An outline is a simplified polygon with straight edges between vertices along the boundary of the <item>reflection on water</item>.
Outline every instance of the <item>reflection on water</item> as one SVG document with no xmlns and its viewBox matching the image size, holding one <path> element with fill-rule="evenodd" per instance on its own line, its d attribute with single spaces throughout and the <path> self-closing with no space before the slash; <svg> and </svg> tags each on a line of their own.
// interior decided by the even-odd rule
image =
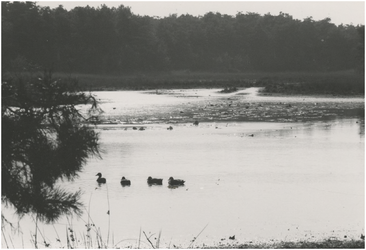
<svg viewBox="0 0 366 250">
<path fill-rule="evenodd" d="M 141 229 L 155 245 L 160 231 L 160 248 L 179 246 L 187 248 L 195 237 L 205 228 L 194 244 L 198 246 L 230 242 L 309 239 L 327 237 L 357 237 L 364 232 L 364 125 L 354 118 L 329 122 L 301 123 L 200 123 L 198 127 L 190 124 L 178 124 L 173 126 L 173 130 L 167 130 L 168 125 L 154 124 L 147 126 L 145 131 L 134 130 L 130 127 L 114 126 L 99 126 L 103 151 L 102 160 L 92 159 L 75 182 L 62 185 L 73 190 L 84 191 L 83 201 L 90 215 L 89 221 L 86 211 L 81 219 L 71 218 L 59 222 L 53 226 L 41 225 L 41 232 L 54 247 L 66 246 L 65 228 L 71 224 L 82 243 L 86 233 L 86 223 L 91 221 L 99 228 L 105 241 L 109 238 L 109 245 L 138 247 L 138 240 Z M 34 223 L 28 217 L 21 220 L 23 233 L 13 238 L 13 245 L 31 247 L 29 231 L 34 231 Z M 169 176 L 185 180 L 185 185 L 172 189 L 167 187 Z M 163 178 L 163 185 L 147 185 L 147 176 Z M 107 184 L 98 185 L 95 176 L 100 171 L 107 180 Z M 152 248 L 142 233 L 140 247 Z M 132 182 L 130 186 L 122 186 L 120 182 L 123 175 Z M 62 245 L 56 238 L 64 239 Z M 235 234 L 235 241 L 228 238 Z M 7 213 L 8 219 L 14 219 Z"/>
</svg>

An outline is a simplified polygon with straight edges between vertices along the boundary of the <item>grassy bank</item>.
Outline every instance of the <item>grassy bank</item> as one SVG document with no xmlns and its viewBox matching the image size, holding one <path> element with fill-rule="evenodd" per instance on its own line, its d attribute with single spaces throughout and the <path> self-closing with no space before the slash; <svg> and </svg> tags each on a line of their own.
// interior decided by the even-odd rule
<svg viewBox="0 0 366 250">
<path fill-rule="evenodd" d="M 81 74 L 71 74 L 71 76 L 79 78 L 80 87 L 84 90 L 94 91 L 115 90 L 140 90 L 163 89 L 178 89 L 201 88 L 222 88 L 251 87 L 253 86 L 264 87 L 264 93 L 271 94 L 281 94 L 296 95 L 300 94 L 311 95 L 317 94 L 322 95 L 346 95 L 350 96 L 359 95 L 364 95 L 364 76 L 352 71 L 326 72 L 264 72 L 230 73 L 198 72 L 182 71 L 177 72 L 155 73 L 142 73 L 126 75 L 103 75 Z M 57 76 L 68 76 L 64 74 L 57 74 Z"/>
</svg>

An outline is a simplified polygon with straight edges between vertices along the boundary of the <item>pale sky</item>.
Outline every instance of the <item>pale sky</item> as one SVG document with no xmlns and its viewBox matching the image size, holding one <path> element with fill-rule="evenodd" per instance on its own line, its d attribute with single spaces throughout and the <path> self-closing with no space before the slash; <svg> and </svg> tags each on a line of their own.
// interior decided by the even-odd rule
<svg viewBox="0 0 366 250">
<path fill-rule="evenodd" d="M 165 17 L 171 14 L 190 14 L 194 16 L 202 16 L 208 12 L 218 12 L 222 14 L 234 15 L 240 12 L 244 13 L 249 12 L 254 12 L 262 15 L 269 13 L 273 15 L 278 15 L 281 11 L 290 14 L 296 19 L 302 20 L 305 18 L 312 16 L 314 20 L 321 20 L 328 17 L 331 18 L 331 22 L 337 24 L 365 24 L 365 1 L 273 1 L 103 1 L 37 1 L 38 6 L 48 6 L 52 8 L 62 5 L 68 10 L 78 6 L 82 6 L 99 7 L 102 3 L 110 7 L 117 7 L 122 4 L 131 8 L 132 13 L 138 15 L 142 15 Z"/>
</svg>

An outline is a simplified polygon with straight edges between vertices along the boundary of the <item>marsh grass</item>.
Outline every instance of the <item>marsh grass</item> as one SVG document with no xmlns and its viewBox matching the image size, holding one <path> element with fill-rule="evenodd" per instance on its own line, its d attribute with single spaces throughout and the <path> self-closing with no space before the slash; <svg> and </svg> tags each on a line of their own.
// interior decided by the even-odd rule
<svg viewBox="0 0 366 250">
<path fill-rule="evenodd" d="M 160 73 L 140 73 L 125 75 L 108 75 L 74 74 L 70 75 L 60 74 L 55 74 L 60 77 L 70 76 L 75 77 L 79 80 L 79 84 L 82 90 L 89 91 L 139 90 L 164 89 L 179 89 L 202 88 L 223 88 L 230 89 L 255 86 L 260 87 L 264 87 L 264 93 L 271 94 L 271 93 L 292 94 L 312 94 L 349 95 L 364 95 L 364 75 L 358 73 L 352 70 L 347 71 L 327 72 L 257 72 L 235 73 L 201 72 L 179 71 Z"/>
</svg>

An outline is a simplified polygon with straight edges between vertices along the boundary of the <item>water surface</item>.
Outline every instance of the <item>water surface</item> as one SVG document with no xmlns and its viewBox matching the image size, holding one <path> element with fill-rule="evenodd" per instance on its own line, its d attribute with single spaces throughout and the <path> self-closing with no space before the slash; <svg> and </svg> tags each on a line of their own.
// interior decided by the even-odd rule
<svg viewBox="0 0 366 250">
<path fill-rule="evenodd" d="M 193 244 L 197 246 L 239 242 L 280 240 L 319 239 L 326 237 L 353 238 L 357 239 L 364 230 L 364 196 L 364 123 L 358 119 L 335 119 L 337 120 L 290 123 L 258 122 L 202 122 L 197 126 L 183 121 L 176 124 L 152 123 L 145 125 L 145 131 L 132 130 L 133 125 L 118 124 L 114 125 L 99 125 L 96 129 L 100 132 L 102 159 L 90 159 L 78 179 L 72 183 L 59 183 L 65 188 L 84 191 L 82 200 L 87 207 L 82 218 L 70 217 L 61 220 L 54 225 L 40 225 L 40 231 L 47 242 L 51 243 L 53 248 L 66 247 L 66 231 L 71 227 L 78 239 L 77 247 L 85 248 L 88 224 L 94 224 L 90 232 L 95 244 L 95 230 L 99 229 L 105 243 L 108 239 L 108 246 L 152 248 L 143 233 L 149 237 L 155 246 L 161 232 L 159 247 L 164 248 L 189 247 L 195 237 L 199 236 Z M 188 99 L 154 96 L 155 102 L 137 100 L 135 104 L 124 106 L 125 99 L 121 99 L 120 108 L 125 107 L 124 112 L 149 112 L 138 107 L 168 108 Z M 32 247 L 29 231 L 34 233 L 35 224 L 28 216 L 20 222 L 23 233 L 11 236 L 14 247 Z M 185 186 L 174 189 L 168 188 L 167 180 L 170 176 L 186 180 Z M 163 186 L 148 186 L 146 180 L 148 176 L 163 178 Z M 98 185 L 95 176 L 100 171 L 107 180 L 107 185 Z M 133 184 L 128 187 L 122 187 L 119 180 L 125 175 Z M 7 218 L 14 221 L 15 217 L 5 210 Z M 116 103 L 108 102 L 112 111 Z M 41 248 L 43 239 L 38 235 Z M 236 240 L 228 240 L 234 234 Z M 171 125 L 174 130 L 166 130 Z M 6 235 L 10 246 L 10 236 Z"/>
</svg>

